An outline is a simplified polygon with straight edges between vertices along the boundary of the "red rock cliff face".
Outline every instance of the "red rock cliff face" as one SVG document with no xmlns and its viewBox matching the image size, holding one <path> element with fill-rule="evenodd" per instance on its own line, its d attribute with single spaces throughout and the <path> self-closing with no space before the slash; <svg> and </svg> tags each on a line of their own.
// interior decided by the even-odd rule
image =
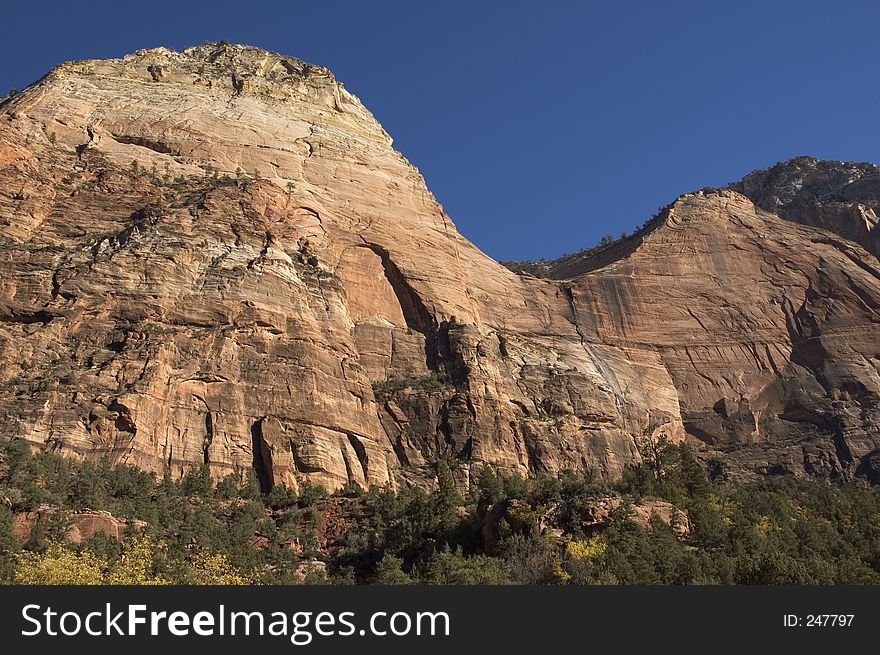
<svg viewBox="0 0 880 655">
<path fill-rule="evenodd" d="M 194 465 L 208 464 L 216 476 L 255 470 L 262 484 L 395 484 L 426 479 L 438 457 L 454 459 L 462 483 L 481 464 L 528 474 L 578 470 L 615 478 L 658 435 L 702 444 L 731 474 L 783 470 L 846 476 L 873 472 L 878 436 L 877 311 L 880 295 L 877 259 L 854 243 L 825 231 L 784 221 L 731 190 L 685 195 L 643 232 L 553 281 L 512 274 L 466 241 L 373 117 L 327 70 L 254 48 L 216 44 L 178 51 L 144 50 L 120 60 L 67 63 L 1 107 L 0 140 L 0 433 L 84 457 L 103 456 L 178 475 Z"/>
<path fill-rule="evenodd" d="M 880 385 L 878 370 L 878 309 L 880 305 L 880 268 L 875 258 L 859 246 L 829 232 L 802 227 L 756 209 L 750 200 L 728 189 L 685 195 L 660 217 L 660 225 L 639 240 L 633 251 L 611 264 L 578 276 L 573 283 L 578 301 L 593 308 L 578 313 L 590 338 L 623 348 L 646 347 L 656 354 L 677 392 L 679 408 L 686 433 L 699 442 L 726 452 L 724 459 L 736 469 L 819 473 L 845 477 L 867 466 L 877 444 L 877 401 Z"/>
</svg>

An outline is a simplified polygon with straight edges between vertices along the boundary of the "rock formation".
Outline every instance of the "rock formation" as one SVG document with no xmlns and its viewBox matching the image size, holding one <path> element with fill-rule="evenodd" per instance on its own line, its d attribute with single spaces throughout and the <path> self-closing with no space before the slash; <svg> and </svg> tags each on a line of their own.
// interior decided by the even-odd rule
<svg viewBox="0 0 880 655">
<path fill-rule="evenodd" d="M 141 531 L 146 524 L 144 522 L 132 519 L 120 519 L 105 511 L 85 510 L 59 514 L 56 508 L 49 506 L 41 506 L 34 511 L 16 514 L 13 522 L 12 533 L 19 543 L 25 544 L 33 537 L 35 530 L 45 531 L 50 529 L 54 523 L 63 527 L 65 540 L 71 543 L 79 544 L 89 540 L 99 533 L 113 539 L 120 540 L 129 532 Z"/>
<path fill-rule="evenodd" d="M 749 175 L 736 190 L 710 190 L 682 196 L 636 235 L 572 263 L 560 281 L 513 274 L 466 241 L 376 120 L 326 69 L 256 48 L 208 43 L 179 53 L 160 47 L 115 60 L 66 63 L 0 107 L 0 434 L 83 457 L 105 457 L 176 475 L 206 463 L 216 477 L 254 470 L 264 488 L 308 480 L 331 487 L 425 481 L 439 458 L 450 460 L 462 485 L 480 465 L 528 474 L 578 470 L 615 478 L 660 436 L 694 442 L 715 470 L 732 475 L 784 471 L 846 477 L 880 474 L 880 374 L 876 323 L 880 304 L 880 263 L 855 240 L 873 251 L 874 169 L 846 165 L 868 180 L 861 185 L 838 165 L 809 161 L 828 178 L 835 208 L 804 214 L 809 201 L 789 184 Z M 841 218 L 856 205 L 866 218 L 864 234 Z"/>
<path fill-rule="evenodd" d="M 812 157 L 799 157 L 764 170 L 754 172 L 729 187 L 751 198 L 758 206 L 794 222 L 830 230 L 862 245 L 876 256 L 880 253 L 880 237 L 875 230 L 880 212 L 880 167 L 869 163 L 850 163 L 818 160 Z"/>
</svg>

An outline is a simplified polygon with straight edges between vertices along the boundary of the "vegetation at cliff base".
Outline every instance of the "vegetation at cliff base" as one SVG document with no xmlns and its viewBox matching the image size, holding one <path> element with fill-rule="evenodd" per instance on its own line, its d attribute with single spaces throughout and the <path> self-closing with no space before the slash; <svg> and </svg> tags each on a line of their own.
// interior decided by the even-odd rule
<svg viewBox="0 0 880 655">
<path fill-rule="evenodd" d="M 361 489 L 352 484 L 333 494 L 306 483 L 296 493 L 282 486 L 262 495 L 254 476 L 230 476 L 216 483 L 205 468 L 192 470 L 180 480 L 161 478 L 129 466 L 75 461 L 50 453 L 33 452 L 24 441 L 0 442 L 0 581 L 27 584 L 311 584 L 880 584 L 880 492 L 857 484 L 835 485 L 825 481 L 775 477 L 743 484 L 710 482 L 688 447 L 663 444 L 644 464 L 628 469 L 622 480 L 612 485 L 574 474 L 528 479 L 482 470 L 466 493 L 461 492 L 449 462 L 437 462 L 435 489 Z M 119 539 L 99 531 L 89 538 L 71 539 L 78 521 L 97 512 L 122 526 Z"/>
</svg>

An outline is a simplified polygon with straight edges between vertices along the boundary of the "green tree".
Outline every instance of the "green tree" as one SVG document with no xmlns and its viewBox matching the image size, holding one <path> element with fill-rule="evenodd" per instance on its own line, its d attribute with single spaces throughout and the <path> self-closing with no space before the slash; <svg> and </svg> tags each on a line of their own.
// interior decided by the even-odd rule
<svg viewBox="0 0 880 655">
<path fill-rule="evenodd" d="M 440 532 L 446 535 L 457 527 L 459 520 L 458 511 L 462 504 L 462 499 L 457 489 L 451 468 L 445 460 L 441 460 L 437 466 L 437 474 L 438 490 L 434 497 L 434 510 Z"/>
<path fill-rule="evenodd" d="M 483 585 L 490 584 L 508 584 L 512 582 L 510 573 L 502 560 L 484 555 L 473 555 L 465 558 L 460 547 L 453 551 L 446 547 L 436 553 L 423 565 L 419 569 L 419 582 L 433 584 Z"/>
<path fill-rule="evenodd" d="M 402 570 L 403 560 L 391 554 L 385 554 L 377 565 L 375 574 L 372 579 L 372 584 L 387 585 L 408 585 L 413 583 L 413 580 Z"/>
<path fill-rule="evenodd" d="M 0 584 L 7 584 L 12 582 L 14 578 L 16 562 L 16 558 L 20 548 L 13 531 L 14 521 L 14 515 L 10 508 L 4 504 L 0 504 Z"/>
<path fill-rule="evenodd" d="M 188 497 L 196 497 L 208 499 L 213 497 L 214 487 L 209 467 L 206 464 L 202 466 L 191 468 L 184 476 L 181 482 L 181 486 L 183 494 Z"/>
<path fill-rule="evenodd" d="M 689 444 L 680 444 L 677 449 L 677 460 L 676 481 L 682 489 L 685 496 L 691 500 L 707 500 L 711 493 L 711 486 L 705 471 L 695 458 Z"/>
<path fill-rule="evenodd" d="M 483 465 L 478 474 L 476 489 L 477 493 L 477 513 L 482 519 L 490 506 L 504 499 L 504 489 L 502 481 L 489 466 Z"/>
</svg>

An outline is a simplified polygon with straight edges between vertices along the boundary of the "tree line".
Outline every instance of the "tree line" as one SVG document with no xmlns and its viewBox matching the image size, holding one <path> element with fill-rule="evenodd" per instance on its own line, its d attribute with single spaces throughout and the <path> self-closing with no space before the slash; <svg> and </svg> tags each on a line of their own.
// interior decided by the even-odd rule
<svg viewBox="0 0 880 655">
<path fill-rule="evenodd" d="M 177 481 L 124 465 L 72 460 L 47 452 L 33 452 L 23 440 L 0 442 L 0 581 L 28 584 L 294 584 L 876 584 L 880 581 L 880 494 L 872 486 L 775 476 L 744 483 L 710 481 L 688 446 L 661 443 L 641 465 L 628 468 L 622 479 L 612 483 L 573 473 L 525 478 L 482 469 L 467 492 L 461 493 L 453 478 L 455 462 L 437 461 L 434 488 L 361 489 L 352 484 L 332 494 L 307 483 L 296 493 L 280 485 L 264 495 L 254 475 L 229 476 L 215 483 L 206 467 L 196 468 Z M 108 511 L 117 517 L 135 520 L 120 540 L 100 534 L 75 545 L 65 540 L 72 512 L 85 509 Z M 646 524 L 633 521 L 632 506 L 647 498 L 664 499 L 687 514 L 688 530 L 654 515 Z M 12 534 L 16 515 L 47 506 L 55 508 L 50 521 L 38 524 L 24 544 Z M 595 503 L 611 497 L 621 501 L 597 524 Z"/>
</svg>

